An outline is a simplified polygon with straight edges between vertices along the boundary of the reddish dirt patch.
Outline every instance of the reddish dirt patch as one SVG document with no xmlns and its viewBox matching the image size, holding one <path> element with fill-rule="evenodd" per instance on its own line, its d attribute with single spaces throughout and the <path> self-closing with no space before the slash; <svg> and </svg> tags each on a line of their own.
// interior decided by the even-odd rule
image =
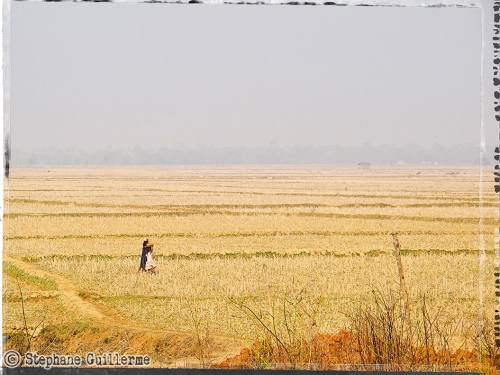
<svg viewBox="0 0 500 375">
<path fill-rule="evenodd" d="M 221 368 L 304 368 L 319 370 L 394 370 L 399 371 L 403 370 L 424 371 L 463 371 L 486 372 L 492 375 L 500 375 L 500 372 L 492 359 L 483 359 L 483 363 L 479 362 L 477 350 L 468 351 L 459 349 L 453 353 L 445 349 L 437 351 L 431 347 L 414 349 L 414 359 L 408 361 L 407 366 L 395 363 L 377 364 L 376 358 L 370 358 L 360 350 L 355 334 L 344 329 L 335 335 L 325 334 L 316 334 L 308 345 L 307 341 L 301 343 L 301 348 L 287 348 L 288 353 L 283 350 L 279 350 L 272 342 L 255 343 L 249 348 L 244 348 L 239 355 L 229 358 L 216 367 Z M 291 365 L 290 357 L 295 361 L 295 366 Z"/>
</svg>

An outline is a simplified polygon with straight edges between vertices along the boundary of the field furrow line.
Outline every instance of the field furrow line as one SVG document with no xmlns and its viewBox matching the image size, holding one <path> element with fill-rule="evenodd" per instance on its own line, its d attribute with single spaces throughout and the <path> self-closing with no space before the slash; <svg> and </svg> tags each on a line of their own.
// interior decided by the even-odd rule
<svg viewBox="0 0 500 375">
<path fill-rule="evenodd" d="M 387 235 L 387 232 L 373 231 L 311 231 L 305 230 L 303 231 L 272 231 L 266 232 L 262 231 L 248 232 L 221 232 L 215 233 L 185 232 L 175 233 L 171 232 L 165 233 L 155 233 L 155 238 L 215 238 L 248 237 L 268 237 L 291 236 L 319 236 L 326 237 L 349 236 L 372 236 Z M 149 235 L 146 233 L 124 233 L 114 234 L 111 233 L 107 234 L 86 234 L 80 235 L 76 234 L 60 235 L 43 235 L 21 236 L 4 236 L 4 240 L 22 240 L 45 239 L 63 240 L 68 239 L 96 239 L 119 238 L 143 238 Z M 437 231 L 427 230 L 411 230 L 407 231 L 397 231 L 401 235 L 456 235 L 457 231 L 435 230 Z M 461 231 L 459 235 L 477 235 L 477 230 Z"/>
<path fill-rule="evenodd" d="M 79 316 L 85 319 L 88 318 L 104 322 L 112 322 L 111 318 L 104 314 L 92 304 L 82 299 L 78 294 L 78 288 L 70 281 L 64 277 L 57 274 L 45 271 L 36 267 L 32 264 L 19 259 L 3 254 L 3 261 L 13 264 L 17 267 L 30 274 L 40 278 L 46 278 L 54 280 L 58 285 L 58 292 L 61 296 L 61 300 L 67 310 L 75 312 Z"/>
<path fill-rule="evenodd" d="M 301 212 L 296 212 L 292 213 L 288 212 L 246 212 L 224 211 L 199 211 L 169 212 L 150 211 L 146 212 L 108 213 L 99 212 L 95 213 L 39 213 L 35 214 L 29 213 L 6 213 L 3 217 L 12 219 L 19 218 L 38 218 L 61 217 L 171 217 L 169 216 L 177 217 L 215 215 L 238 216 L 273 216 L 296 217 L 310 217 L 346 219 L 374 220 L 402 220 L 428 222 L 462 223 L 475 224 L 479 223 L 479 218 L 449 217 L 435 217 L 417 216 L 395 215 L 369 214 L 351 214 L 329 213 Z M 492 218 L 483 218 L 483 225 L 496 225 L 499 220 Z"/>
</svg>

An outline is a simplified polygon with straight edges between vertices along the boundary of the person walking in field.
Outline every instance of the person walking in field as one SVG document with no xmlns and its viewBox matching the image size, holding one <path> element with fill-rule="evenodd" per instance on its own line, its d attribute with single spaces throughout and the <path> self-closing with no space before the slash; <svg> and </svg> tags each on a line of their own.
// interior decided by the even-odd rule
<svg viewBox="0 0 500 375">
<path fill-rule="evenodd" d="M 152 249 L 152 248 L 149 244 L 149 239 L 145 239 L 143 242 L 143 247 L 142 251 L 141 258 L 140 266 L 138 272 L 142 271 L 146 271 L 147 257 L 148 251 L 149 253 Z"/>
</svg>

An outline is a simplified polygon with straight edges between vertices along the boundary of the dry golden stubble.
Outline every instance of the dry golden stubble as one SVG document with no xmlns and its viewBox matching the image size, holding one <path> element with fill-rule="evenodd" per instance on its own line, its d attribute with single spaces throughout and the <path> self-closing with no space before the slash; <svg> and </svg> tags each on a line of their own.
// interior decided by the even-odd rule
<svg viewBox="0 0 500 375">
<path fill-rule="evenodd" d="M 414 217 L 415 218 L 403 220 L 393 216 L 366 218 L 335 217 L 318 215 L 291 216 L 277 215 L 221 215 L 157 216 L 149 216 L 102 217 L 98 216 L 90 217 L 67 217 L 56 219 L 50 216 L 40 217 L 18 217 L 8 218 L 9 228 L 5 235 L 9 237 L 51 236 L 76 235 L 137 235 L 161 233 L 202 233 L 208 235 L 214 233 L 226 232 L 271 231 L 329 231 L 337 232 L 359 230 L 377 231 L 383 233 L 389 233 L 394 230 L 399 231 L 406 231 L 441 230 L 447 232 L 453 231 L 457 233 L 477 230 L 477 219 L 471 218 L 453 218 L 437 220 Z M 494 219 L 486 223 L 485 229 L 493 233 Z"/>
<path fill-rule="evenodd" d="M 13 170 L 11 182 L 11 213 L 79 214 L 84 213 L 105 214 L 90 218 L 85 216 L 7 217 L 8 231 L 10 251 L 20 256 L 63 254 L 68 256 L 82 254 L 124 256 L 140 252 L 135 241 L 144 235 L 157 236 L 158 254 L 225 253 L 245 253 L 268 252 L 277 254 L 305 252 L 362 253 L 376 250 L 389 253 L 385 256 L 339 258 L 319 255 L 300 258 L 284 258 L 180 259 L 157 258 L 161 271 L 153 284 L 146 278 L 131 280 L 127 271 L 139 267 L 135 258 L 96 258 L 85 261 L 68 258 L 45 259 L 39 263 L 92 290 L 108 304 L 122 313 L 140 317 L 144 311 L 149 311 L 148 324 L 192 331 L 192 324 L 184 312 L 186 305 L 198 308 L 201 319 L 216 323 L 221 332 L 252 331 L 251 325 L 234 318 L 236 313 L 227 306 L 228 293 L 241 297 L 256 308 L 266 309 L 265 290 L 260 267 L 265 263 L 270 268 L 276 293 L 280 292 L 279 286 L 306 286 L 309 304 L 321 300 L 318 322 L 324 332 L 334 332 L 344 323 L 340 307 L 351 306 L 368 293 L 371 284 L 394 279 L 390 240 L 384 238 L 393 230 L 399 231 L 403 249 L 475 250 L 477 246 L 478 175 L 475 169 L 449 168 L 375 169 L 368 174 L 355 169 L 317 167 L 307 168 L 53 168 L 50 173 L 39 168 Z M 435 307 L 445 303 L 451 313 L 473 316 L 477 303 L 477 255 L 458 253 L 454 255 L 423 254 L 403 257 L 408 280 L 413 283 L 416 291 L 428 290 Z M 492 181 L 485 184 L 486 219 L 493 219 L 497 198 L 492 192 Z M 493 249 L 493 225 L 487 221 L 486 230 L 487 249 Z M 174 213 L 182 211 L 186 216 L 148 216 L 154 209 Z M 461 173 L 456 176 L 445 175 L 452 170 Z M 449 219 L 425 221 L 429 217 Z M 400 216 L 411 216 L 411 220 L 401 220 Z M 493 301 L 489 297 L 486 302 L 488 309 Z M 106 215 L 136 213 L 130 216 Z M 494 295 L 489 289 L 485 296 Z M 491 275 L 489 267 L 484 274 Z"/>
<path fill-rule="evenodd" d="M 367 297 L 374 285 L 384 285 L 398 279 L 392 255 L 387 256 L 342 258 L 319 256 L 309 256 L 298 258 L 278 258 L 167 260 L 161 258 L 157 260 L 159 272 L 154 276 L 135 273 L 137 259 L 90 259 L 68 260 L 56 258 L 40 260 L 39 264 L 45 268 L 60 272 L 92 293 L 101 296 L 104 302 L 117 309 L 123 314 L 129 314 L 138 319 L 141 313 L 148 310 L 148 321 L 151 325 L 174 329 L 189 330 L 190 324 L 188 317 L 180 314 L 179 305 L 187 303 L 202 309 L 218 333 L 231 334 L 234 312 L 227 305 L 227 297 L 240 298 L 265 312 L 266 305 L 266 285 L 262 275 L 262 265 L 267 264 L 273 289 L 278 292 L 286 287 L 296 293 L 302 290 L 304 299 L 310 304 L 319 303 L 319 327 L 322 332 L 329 332 L 333 329 L 340 329 L 345 322 L 343 312 L 344 307 L 350 306 Z M 430 305 L 434 308 L 444 308 L 451 313 L 474 320 L 478 301 L 477 278 L 477 256 L 473 254 L 439 255 L 426 254 L 418 256 L 404 256 L 403 261 L 410 290 L 410 298 L 416 298 L 425 291 Z M 240 330 L 245 329 L 245 334 L 251 334 L 251 326 L 239 321 Z M 486 295 L 494 296 L 493 283 L 489 283 Z M 487 306 L 493 307 L 494 297 L 486 299 Z M 77 274 L 70 269 L 80 269 Z"/>
<path fill-rule="evenodd" d="M 245 254 L 249 255 L 257 253 L 298 254 L 298 253 L 348 255 L 380 252 L 390 254 L 392 250 L 385 233 L 353 232 L 344 234 L 329 232 L 304 232 L 294 234 L 266 232 L 220 233 L 199 236 L 195 233 L 177 234 L 165 233 L 164 235 L 156 234 L 156 255 L 169 257 L 196 254 Z M 142 235 L 118 236 L 105 235 L 97 237 L 92 235 L 84 236 L 73 235 L 52 238 L 46 237 L 8 239 L 9 248 L 5 250 L 20 257 L 47 256 L 59 255 L 69 257 L 77 255 L 100 255 L 116 257 L 125 256 L 138 256 L 141 252 Z M 405 239 L 403 251 L 468 251 L 473 253 L 477 244 L 477 231 L 459 232 L 422 231 L 414 234 L 402 233 Z M 493 236 L 486 236 L 486 248 L 489 252 L 494 250 Z"/>
</svg>

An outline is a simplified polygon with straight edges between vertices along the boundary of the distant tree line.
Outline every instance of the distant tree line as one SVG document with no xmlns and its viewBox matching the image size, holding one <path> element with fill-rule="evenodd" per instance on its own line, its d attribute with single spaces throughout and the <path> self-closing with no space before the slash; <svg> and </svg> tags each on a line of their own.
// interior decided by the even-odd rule
<svg viewBox="0 0 500 375">
<path fill-rule="evenodd" d="M 154 150 L 144 149 L 138 146 L 131 150 L 97 150 L 93 151 L 66 149 L 51 147 L 35 152 L 27 153 L 12 151 L 12 165 L 212 165 L 235 164 L 356 164 L 362 161 L 369 162 L 373 164 L 394 164 L 398 162 L 403 162 L 407 164 L 435 163 L 440 164 L 478 164 L 480 151 L 478 146 L 470 144 L 459 144 L 447 147 L 436 144 L 428 148 L 413 144 L 402 146 L 386 145 L 374 146 L 370 144 L 365 144 L 357 146 L 338 146 L 340 145 L 278 147 L 275 142 L 267 146 L 250 148 L 233 148 L 225 147 L 201 146 L 197 148 L 170 148 L 164 147 Z M 493 163 L 487 156 L 487 163 Z"/>
</svg>

